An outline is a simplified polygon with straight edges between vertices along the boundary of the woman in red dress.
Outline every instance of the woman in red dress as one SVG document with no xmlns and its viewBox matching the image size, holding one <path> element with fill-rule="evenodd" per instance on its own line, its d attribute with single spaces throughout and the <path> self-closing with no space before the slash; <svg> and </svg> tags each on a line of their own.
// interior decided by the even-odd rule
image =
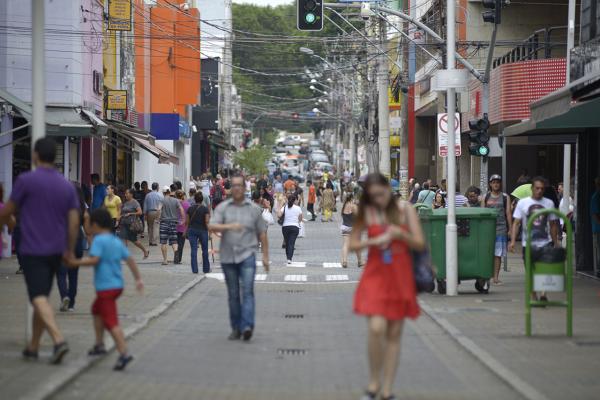
<svg viewBox="0 0 600 400">
<path fill-rule="evenodd" d="M 355 294 L 354 303 L 354 313 L 366 316 L 368 321 L 368 351 L 370 370 L 370 380 L 363 400 L 375 399 L 380 391 L 382 400 L 391 400 L 396 398 L 392 395 L 392 390 L 397 368 L 404 318 L 415 319 L 419 314 L 416 289 L 413 272 L 411 249 L 422 250 L 425 246 L 425 241 L 417 214 L 408 203 L 394 200 L 388 180 L 382 174 L 370 174 L 364 182 L 364 190 L 360 203 L 357 218 L 352 231 L 350 241 L 350 250 L 358 251 L 368 247 L 368 258 L 366 266 Z M 368 238 L 362 238 L 363 230 L 368 233 Z"/>
</svg>

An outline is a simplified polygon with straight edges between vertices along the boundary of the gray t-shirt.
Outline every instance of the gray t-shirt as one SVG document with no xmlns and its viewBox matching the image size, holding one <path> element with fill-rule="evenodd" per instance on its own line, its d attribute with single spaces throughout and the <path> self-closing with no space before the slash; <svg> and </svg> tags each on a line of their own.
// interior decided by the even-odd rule
<svg viewBox="0 0 600 400">
<path fill-rule="evenodd" d="M 505 202 L 508 202 L 508 198 L 502 192 L 498 195 L 494 195 L 493 193 L 489 193 L 484 200 L 485 200 L 485 208 L 493 208 L 498 210 L 496 225 L 496 236 L 506 236 L 508 233 L 508 229 L 506 217 L 506 213 Z"/>
<path fill-rule="evenodd" d="M 233 224 L 237 223 L 243 225 L 244 229 L 240 231 L 234 231 L 230 230 L 223 232 L 220 244 L 220 254 L 221 262 L 225 264 L 235 264 L 240 263 L 257 252 L 258 246 L 258 235 L 267 231 L 267 226 L 265 221 L 262 217 L 262 210 L 248 199 L 246 199 L 240 204 L 235 203 L 231 198 L 219 204 L 215 209 L 209 224 Z"/>
<path fill-rule="evenodd" d="M 139 202 L 137 200 L 133 199 L 132 200 L 124 202 L 122 206 L 121 215 L 135 213 L 136 211 L 140 206 Z M 135 219 L 135 217 L 136 216 L 132 215 L 127 217 L 122 218 L 122 219 L 121 223 L 126 224 L 131 224 Z"/>
<path fill-rule="evenodd" d="M 180 211 L 179 213 L 180 202 L 176 198 L 169 196 L 165 196 L 162 202 L 161 214 L 160 217 L 161 221 L 179 221 Z"/>
</svg>

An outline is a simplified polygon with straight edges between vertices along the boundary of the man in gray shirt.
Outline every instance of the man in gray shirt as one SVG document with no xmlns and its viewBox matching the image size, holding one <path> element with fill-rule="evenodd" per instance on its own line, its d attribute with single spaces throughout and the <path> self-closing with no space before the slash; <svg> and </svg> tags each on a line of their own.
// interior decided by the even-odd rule
<svg viewBox="0 0 600 400">
<path fill-rule="evenodd" d="M 163 189 L 163 198 L 159 206 L 160 223 L 159 228 L 159 233 L 163 260 L 162 265 L 167 265 L 167 243 L 171 246 L 175 255 L 177 252 L 177 226 L 179 219 L 185 219 L 184 210 L 179 200 L 171 196 L 170 187 L 166 186 Z"/>
<path fill-rule="evenodd" d="M 159 230 L 158 227 L 158 214 L 159 216 L 158 210 L 162 201 L 163 197 L 158 191 L 159 189 L 159 184 L 155 182 L 152 185 L 152 191 L 145 196 L 143 208 L 145 215 L 145 217 L 148 227 L 149 246 L 157 246 L 158 241 L 157 234 Z"/>
<path fill-rule="evenodd" d="M 231 198 L 219 204 L 215 209 L 209 225 L 209 230 L 213 232 L 221 232 L 220 253 L 222 267 L 228 291 L 230 321 L 232 332 L 228 339 L 235 340 L 242 338 L 246 341 L 251 339 L 255 323 L 254 283 L 256 268 L 256 252 L 260 240 L 262 249 L 262 260 L 265 272 L 269 272 L 269 261 L 267 231 L 267 226 L 262 217 L 262 210 L 250 200 L 245 197 L 245 185 L 244 178 L 238 175 L 231 178 Z"/>
</svg>

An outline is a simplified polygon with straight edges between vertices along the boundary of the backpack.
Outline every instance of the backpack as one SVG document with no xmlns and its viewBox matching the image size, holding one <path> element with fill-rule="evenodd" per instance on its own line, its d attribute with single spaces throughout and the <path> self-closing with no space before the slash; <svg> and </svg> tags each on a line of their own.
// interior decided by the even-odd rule
<svg viewBox="0 0 600 400">
<path fill-rule="evenodd" d="M 223 199 L 223 189 L 221 185 L 220 184 L 216 184 L 215 186 L 212 200 L 214 204 L 219 204 Z"/>
</svg>

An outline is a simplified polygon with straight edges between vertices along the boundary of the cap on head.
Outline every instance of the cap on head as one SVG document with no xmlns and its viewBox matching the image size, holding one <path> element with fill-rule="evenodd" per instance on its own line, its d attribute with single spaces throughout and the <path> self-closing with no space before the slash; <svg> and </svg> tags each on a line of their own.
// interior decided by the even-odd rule
<svg viewBox="0 0 600 400">
<path fill-rule="evenodd" d="M 496 174 L 495 174 L 491 176 L 490 175 L 489 182 L 491 182 L 495 180 L 502 181 L 502 177 L 500 175 Z"/>
<path fill-rule="evenodd" d="M 170 188 L 167 184 L 166 186 L 164 186 L 162 191 L 164 192 L 162 193 L 170 193 Z"/>
</svg>

